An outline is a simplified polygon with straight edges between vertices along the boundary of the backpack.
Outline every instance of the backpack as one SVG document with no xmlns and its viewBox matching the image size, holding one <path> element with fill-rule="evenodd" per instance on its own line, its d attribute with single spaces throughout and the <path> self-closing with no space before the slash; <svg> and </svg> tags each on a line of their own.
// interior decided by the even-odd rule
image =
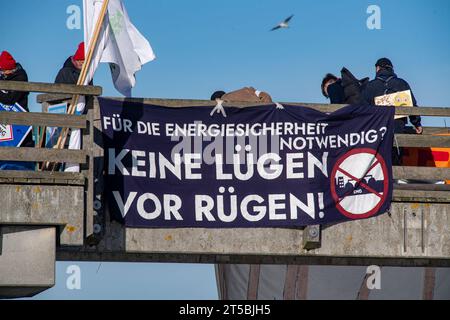
<svg viewBox="0 0 450 320">
<path fill-rule="evenodd" d="M 359 80 L 345 67 L 341 70 L 342 87 L 344 88 L 344 104 L 364 104 L 366 103 L 362 95 L 362 92 L 369 80 L 369 78 L 366 78 Z"/>
</svg>

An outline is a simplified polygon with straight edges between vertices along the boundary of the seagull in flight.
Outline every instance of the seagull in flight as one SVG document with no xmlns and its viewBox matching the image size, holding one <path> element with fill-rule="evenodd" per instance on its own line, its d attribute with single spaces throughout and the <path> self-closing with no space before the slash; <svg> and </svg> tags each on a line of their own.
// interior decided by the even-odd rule
<svg viewBox="0 0 450 320">
<path fill-rule="evenodd" d="M 291 20 L 294 15 L 291 15 L 282 22 L 270 30 L 271 31 L 272 31 L 282 28 L 288 28 L 289 26 L 288 24 L 290 20 Z"/>
</svg>

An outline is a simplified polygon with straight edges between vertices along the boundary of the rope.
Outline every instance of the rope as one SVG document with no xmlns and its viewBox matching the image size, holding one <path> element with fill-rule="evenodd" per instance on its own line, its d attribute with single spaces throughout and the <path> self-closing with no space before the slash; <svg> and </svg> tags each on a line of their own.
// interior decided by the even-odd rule
<svg viewBox="0 0 450 320">
<path fill-rule="evenodd" d="M 213 116 L 215 112 L 216 113 L 222 113 L 223 117 L 227 117 L 227 116 L 225 112 L 225 108 L 224 110 L 223 103 L 224 101 L 220 99 L 216 99 L 217 104 L 216 105 L 213 109 L 210 114 L 210 116 Z"/>
<path fill-rule="evenodd" d="M 284 106 L 281 104 L 276 102 L 275 105 L 276 105 L 276 109 L 284 110 Z"/>
</svg>

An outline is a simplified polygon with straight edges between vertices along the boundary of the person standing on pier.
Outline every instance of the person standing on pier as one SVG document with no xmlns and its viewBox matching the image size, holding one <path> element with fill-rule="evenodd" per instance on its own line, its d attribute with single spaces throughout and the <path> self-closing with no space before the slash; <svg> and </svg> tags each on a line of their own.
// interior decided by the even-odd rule
<svg viewBox="0 0 450 320">
<path fill-rule="evenodd" d="M 28 77 L 26 72 L 20 63 L 17 63 L 11 54 L 7 51 L 3 51 L 0 55 L 0 80 L 11 81 L 19 81 L 28 82 Z M 28 112 L 28 98 L 29 92 L 9 91 L 0 90 L 0 103 L 7 105 L 13 105 L 18 104 L 24 109 Z M 30 132 L 25 139 L 21 145 L 21 146 L 26 147 L 34 147 L 34 142 L 32 138 L 32 133 Z"/>
<path fill-rule="evenodd" d="M 74 55 L 67 58 L 63 66 L 59 71 L 55 79 L 55 83 L 62 84 L 72 84 L 76 85 L 78 81 L 85 59 L 85 51 L 84 42 L 81 42 L 79 45 L 77 50 Z"/>
</svg>

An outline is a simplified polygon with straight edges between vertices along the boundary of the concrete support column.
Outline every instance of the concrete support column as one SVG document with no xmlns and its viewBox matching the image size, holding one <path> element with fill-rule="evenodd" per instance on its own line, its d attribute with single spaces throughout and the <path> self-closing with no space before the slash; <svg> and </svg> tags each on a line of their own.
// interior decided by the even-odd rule
<svg viewBox="0 0 450 320">
<path fill-rule="evenodd" d="M 32 296 L 55 285 L 55 263 L 56 241 L 56 227 L 18 226 L 10 226 L 0 225 L 0 298 L 11 298 Z"/>
</svg>

